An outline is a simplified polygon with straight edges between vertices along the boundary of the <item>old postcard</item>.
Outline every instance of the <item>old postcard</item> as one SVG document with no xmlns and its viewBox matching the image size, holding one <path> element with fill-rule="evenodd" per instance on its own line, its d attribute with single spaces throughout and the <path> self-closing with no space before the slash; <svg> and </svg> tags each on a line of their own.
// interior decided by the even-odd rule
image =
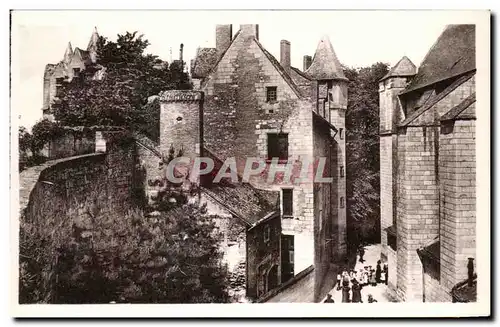
<svg viewBox="0 0 500 327">
<path fill-rule="evenodd" d="M 96 11 L 38 11 L 16 10 L 11 12 L 12 216 L 12 315 L 19 317 L 446 317 L 490 316 L 490 194 L 489 190 L 490 62 L 490 13 L 486 11 Z"/>
</svg>

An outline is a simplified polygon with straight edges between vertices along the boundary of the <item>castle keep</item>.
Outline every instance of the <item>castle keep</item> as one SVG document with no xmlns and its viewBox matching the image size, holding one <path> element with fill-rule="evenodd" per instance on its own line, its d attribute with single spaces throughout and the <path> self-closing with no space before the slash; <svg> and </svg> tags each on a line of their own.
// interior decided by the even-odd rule
<svg viewBox="0 0 500 327">
<path fill-rule="evenodd" d="M 380 82 L 380 142 L 382 259 L 389 262 L 389 288 L 400 301 L 438 302 L 445 301 L 463 301 L 462 294 L 469 293 L 475 299 L 475 280 L 467 285 L 468 272 L 475 266 L 476 212 L 475 204 L 476 188 L 475 124 L 476 114 L 475 83 L 475 25 L 448 25 L 429 51 L 418 69 L 407 57 L 403 57 Z"/>
</svg>

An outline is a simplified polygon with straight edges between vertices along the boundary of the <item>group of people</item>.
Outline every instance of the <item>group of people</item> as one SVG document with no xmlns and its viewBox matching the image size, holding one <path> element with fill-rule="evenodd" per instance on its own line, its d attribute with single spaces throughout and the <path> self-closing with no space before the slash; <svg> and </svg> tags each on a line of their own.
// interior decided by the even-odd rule
<svg viewBox="0 0 500 327">
<path fill-rule="evenodd" d="M 345 270 L 337 275 L 337 291 L 342 290 L 342 303 L 362 303 L 361 290 L 364 287 L 370 285 L 375 286 L 380 283 L 385 283 L 387 286 L 388 278 L 388 265 L 384 264 L 382 268 L 381 262 L 379 259 L 375 269 L 372 269 L 372 266 L 368 265 L 358 271 L 353 269 L 349 271 Z M 370 293 L 368 296 L 368 303 L 377 302 Z M 324 303 L 333 303 L 330 293 Z M 360 256 L 360 262 L 362 262 L 362 256 Z"/>
</svg>

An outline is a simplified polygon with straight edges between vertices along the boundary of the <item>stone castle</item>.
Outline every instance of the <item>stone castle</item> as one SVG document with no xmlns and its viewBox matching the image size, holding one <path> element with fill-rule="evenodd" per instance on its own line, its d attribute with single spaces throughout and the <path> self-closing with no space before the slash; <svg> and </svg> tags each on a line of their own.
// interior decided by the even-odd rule
<svg viewBox="0 0 500 327">
<path fill-rule="evenodd" d="M 475 25 L 449 25 L 428 52 L 418 70 L 408 57 L 403 57 L 380 82 L 380 120 L 381 222 L 383 251 L 382 258 L 389 266 L 389 288 L 399 301 L 463 301 L 475 298 L 475 282 L 469 274 L 474 268 L 476 252 L 476 180 L 475 128 L 476 110 L 475 85 Z"/>
<path fill-rule="evenodd" d="M 95 27 L 88 44 L 86 50 L 81 49 L 77 47 L 73 50 L 71 43 L 69 41 L 62 60 L 56 64 L 47 64 L 45 68 L 43 82 L 43 105 L 42 109 L 44 118 L 53 119 L 51 109 L 52 105 L 57 98 L 59 88 L 64 82 L 68 82 L 77 77 L 85 70 L 90 70 L 96 79 L 101 79 L 105 71 L 104 67 L 97 65 L 97 51 L 99 36 Z"/>
</svg>

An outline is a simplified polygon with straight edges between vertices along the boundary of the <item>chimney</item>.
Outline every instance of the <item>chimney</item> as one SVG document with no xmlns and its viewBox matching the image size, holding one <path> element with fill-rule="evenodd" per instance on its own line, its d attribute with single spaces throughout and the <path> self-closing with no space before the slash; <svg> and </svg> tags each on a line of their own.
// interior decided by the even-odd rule
<svg viewBox="0 0 500 327">
<path fill-rule="evenodd" d="M 230 24 L 228 25 L 216 25 L 216 45 L 217 55 L 220 56 L 227 50 L 231 43 L 232 39 L 232 25 Z"/>
<path fill-rule="evenodd" d="M 280 45 L 280 63 L 283 68 L 288 72 L 290 71 L 290 64 L 291 66 L 290 57 L 290 48 L 291 50 L 290 42 L 286 40 L 281 40 Z"/>
<path fill-rule="evenodd" d="M 184 46 L 181 42 L 180 46 L 179 59 L 181 62 L 182 64 L 183 60 L 183 48 Z"/>
<path fill-rule="evenodd" d="M 244 25 L 240 25 L 240 32 L 245 38 L 250 37 L 255 37 L 258 41 L 259 39 L 259 25 L 257 24 L 242 24 Z"/>
<path fill-rule="evenodd" d="M 303 56 L 303 71 L 305 72 L 310 66 L 312 62 L 312 57 L 308 55 L 304 55 L 306 56 Z"/>
</svg>

